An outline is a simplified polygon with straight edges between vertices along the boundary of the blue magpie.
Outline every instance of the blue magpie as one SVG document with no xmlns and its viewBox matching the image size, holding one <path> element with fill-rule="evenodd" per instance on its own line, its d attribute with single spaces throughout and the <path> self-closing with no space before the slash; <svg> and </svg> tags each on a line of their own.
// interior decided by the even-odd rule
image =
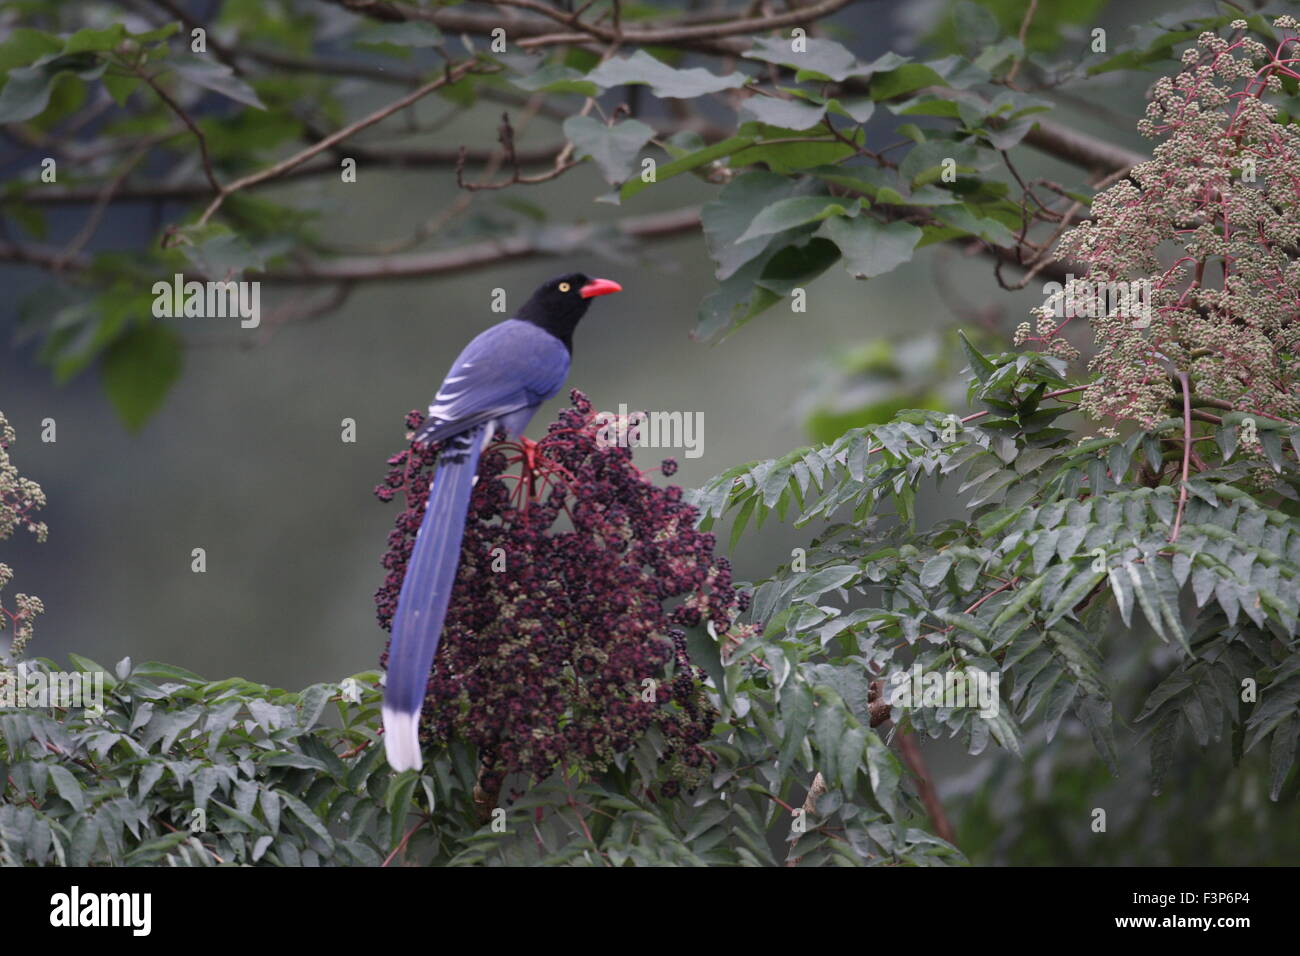
<svg viewBox="0 0 1300 956">
<path fill-rule="evenodd" d="M 418 723 L 458 567 L 465 522 L 480 455 L 498 431 L 519 437 L 538 408 L 562 387 L 570 365 L 573 331 L 594 297 L 621 291 L 620 284 L 573 273 L 544 283 L 514 316 L 477 335 L 458 356 L 430 406 L 428 419 L 415 436 L 417 443 L 442 443 L 424 517 L 408 562 L 392 624 L 385 695 L 382 710 L 387 758 L 394 770 L 419 769 L 423 763 L 418 738 Z"/>
</svg>

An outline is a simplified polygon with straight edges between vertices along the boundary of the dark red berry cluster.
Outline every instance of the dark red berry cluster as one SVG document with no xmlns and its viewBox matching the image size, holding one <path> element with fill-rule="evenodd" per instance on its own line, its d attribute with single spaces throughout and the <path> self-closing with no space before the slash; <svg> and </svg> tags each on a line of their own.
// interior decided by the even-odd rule
<svg viewBox="0 0 1300 956">
<path fill-rule="evenodd" d="M 572 402 L 533 449 L 498 440 L 482 458 L 467 520 L 459 570 L 423 711 L 422 738 L 446 741 L 457 736 L 479 747 L 488 785 L 515 771 L 544 777 L 561 765 L 599 771 L 656 728 L 669 777 L 693 786 L 707 772 L 708 755 L 701 745 L 709 737 L 716 713 L 702 690 L 702 673 L 689 662 L 683 628 L 711 625 L 722 635 L 740 611 L 727 560 L 713 555 L 714 536 L 695 530 L 695 510 L 683 501 L 681 488 L 655 486 L 633 463 L 630 449 L 602 443 L 590 402 L 575 389 Z M 389 574 L 376 595 L 379 622 L 389 628 L 407 562 L 423 513 L 438 449 L 414 445 L 389 459 L 390 472 L 374 493 L 386 502 L 402 492 L 406 508 L 398 515 L 383 563 Z M 418 430 L 423 416 L 412 411 L 406 426 Z"/>
</svg>

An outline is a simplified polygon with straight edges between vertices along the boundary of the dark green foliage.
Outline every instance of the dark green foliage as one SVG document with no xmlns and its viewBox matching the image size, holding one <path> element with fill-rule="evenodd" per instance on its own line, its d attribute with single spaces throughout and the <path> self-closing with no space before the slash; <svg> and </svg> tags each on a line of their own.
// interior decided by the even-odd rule
<svg viewBox="0 0 1300 956">
<path fill-rule="evenodd" d="M 1183 423 L 1173 418 L 1152 430 L 1079 441 L 1057 421 L 1069 411 L 1062 362 L 1036 354 L 985 356 L 969 347 L 972 402 L 987 409 L 964 423 L 929 411 L 905 413 L 887 425 L 851 430 L 835 442 L 729 470 L 695 495 L 708 524 L 733 512 L 732 541 L 773 512 L 801 526 L 845 514 L 810 542 L 803 571 L 785 567 L 756 589 L 751 615 L 766 634 L 852 653 L 874 674 L 920 664 L 926 672 L 976 668 L 1000 675 L 1005 707 L 990 719 L 971 709 L 910 709 L 907 722 L 932 736 L 962 734 L 972 754 L 982 751 L 990 739 L 1017 753 L 1029 724 L 1042 724 L 1049 742 L 1070 713 L 1088 730 L 1103 761 L 1118 771 L 1113 710 L 1100 641 L 1117 613 L 1129 641 L 1146 625 L 1182 662 L 1132 719 L 1149 730 L 1156 790 L 1179 732 L 1186 730 L 1202 747 L 1231 735 L 1237 756 L 1267 741 L 1271 756 L 1269 792 L 1277 800 L 1294 765 L 1300 705 L 1300 651 L 1296 638 L 1300 591 L 1300 522 L 1292 514 L 1300 472 L 1294 456 L 1300 431 L 1272 423 L 1244 458 L 1232 416 L 1210 430 L 1221 457 L 1191 480 L 1179 522 L 1179 483 L 1166 479 L 1180 454 Z M 969 517 L 918 528 L 913 509 L 921 484 L 953 482 Z"/>
<path fill-rule="evenodd" d="M 379 865 L 383 862 L 433 864 L 777 864 L 794 835 L 784 803 L 801 804 L 816 761 L 831 785 L 792 852 L 806 863 L 925 863 L 959 859 L 949 846 L 911 825 L 898 762 L 871 729 L 851 678 L 836 689 L 826 668 L 802 666 L 800 650 L 755 638 L 746 648 L 770 662 L 779 681 L 765 668 L 732 663 L 724 666 L 727 712 L 709 748 L 719 757 L 710 784 L 675 798 L 649 796 L 666 786 L 653 735 L 600 779 L 558 774 L 535 784 L 508 777 L 503 793 L 514 797 L 492 822 L 481 823 L 474 800 L 475 761 L 460 743 L 431 753 L 424 775 L 390 773 L 376 731 L 380 698 L 374 672 L 352 678 L 361 701 L 349 705 L 339 684 L 319 684 L 294 694 L 235 678 L 213 683 L 170 665 L 121 663 L 106 680 L 103 714 L 14 708 L 0 711 L 0 772 L 6 782 L 0 807 L 0 863 L 90 865 Z M 73 658 L 79 671 L 103 671 L 91 661 Z"/>
</svg>

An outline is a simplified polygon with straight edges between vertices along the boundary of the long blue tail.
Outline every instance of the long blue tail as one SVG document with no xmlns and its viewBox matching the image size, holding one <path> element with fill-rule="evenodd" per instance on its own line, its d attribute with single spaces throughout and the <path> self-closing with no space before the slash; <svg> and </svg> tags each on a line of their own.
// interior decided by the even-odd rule
<svg viewBox="0 0 1300 956">
<path fill-rule="evenodd" d="M 394 770 L 419 769 L 423 763 L 418 738 L 418 722 L 457 571 L 467 512 L 481 451 L 484 426 L 480 425 L 448 440 L 440 458 L 422 523 L 409 559 L 392 624 L 383 715 L 387 759 Z"/>
</svg>

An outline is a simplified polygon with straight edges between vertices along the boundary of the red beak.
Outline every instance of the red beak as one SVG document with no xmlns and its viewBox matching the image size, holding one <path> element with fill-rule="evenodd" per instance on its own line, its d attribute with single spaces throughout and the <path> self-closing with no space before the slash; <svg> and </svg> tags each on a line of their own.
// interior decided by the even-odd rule
<svg viewBox="0 0 1300 956">
<path fill-rule="evenodd" d="M 621 285 L 611 280 L 605 279 L 593 279 L 579 289 L 581 297 L 585 299 L 623 291 Z"/>
</svg>

